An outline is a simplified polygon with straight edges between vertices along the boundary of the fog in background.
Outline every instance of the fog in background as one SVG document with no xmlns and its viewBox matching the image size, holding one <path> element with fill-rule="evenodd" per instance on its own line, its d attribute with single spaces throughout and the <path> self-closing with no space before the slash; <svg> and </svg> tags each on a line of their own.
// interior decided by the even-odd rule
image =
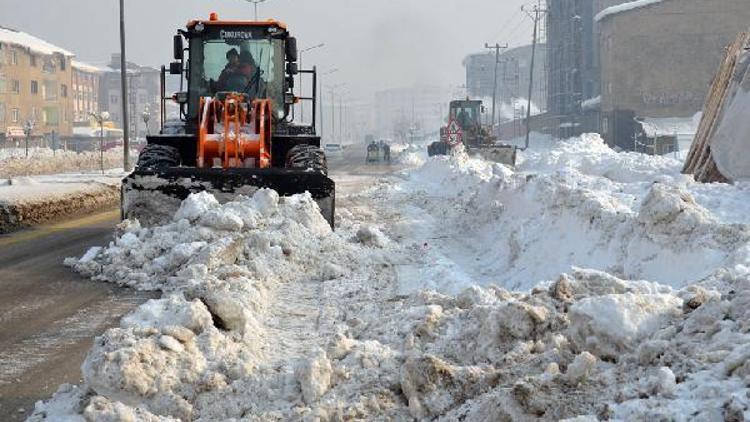
<svg viewBox="0 0 750 422">
<path fill-rule="evenodd" d="M 330 77 L 337 83 L 346 83 L 353 95 L 370 96 L 373 91 L 386 88 L 409 86 L 417 83 L 438 85 L 448 90 L 464 83 L 465 79 L 462 61 L 467 54 L 484 50 L 484 42 L 508 43 L 512 46 L 529 44 L 532 36 L 532 22 L 520 9 L 521 5 L 531 3 L 521 0 L 268 0 L 258 6 L 261 19 L 273 17 L 286 22 L 302 48 L 325 42 L 326 47 L 307 53 L 304 57 L 304 66 L 316 64 L 323 71 L 335 67 L 341 71 Z M 72 51 L 82 60 L 95 64 L 107 63 L 112 52 L 119 51 L 118 18 L 118 0 L 0 0 L 3 12 L 0 25 L 25 31 Z M 243 0 L 126 0 L 127 48 L 128 59 L 143 65 L 158 66 L 169 62 L 171 54 L 171 36 L 190 19 L 207 17 L 210 11 L 218 11 L 220 19 L 253 19 L 253 6 Z"/>
</svg>

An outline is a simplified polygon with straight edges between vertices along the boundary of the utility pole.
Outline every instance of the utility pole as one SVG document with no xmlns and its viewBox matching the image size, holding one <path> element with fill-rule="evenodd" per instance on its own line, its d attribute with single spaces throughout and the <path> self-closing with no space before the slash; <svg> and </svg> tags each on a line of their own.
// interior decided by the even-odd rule
<svg viewBox="0 0 750 422">
<path fill-rule="evenodd" d="M 498 66 L 499 62 L 500 50 L 508 48 L 507 42 L 504 47 L 497 43 L 493 46 L 492 46 L 485 42 L 485 48 L 495 50 L 494 80 L 493 89 L 492 121 L 492 125 L 491 126 L 494 134 L 494 130 L 496 121 L 496 108 L 497 96 L 498 74 Z"/>
<path fill-rule="evenodd" d="M 335 125 L 335 87 L 331 87 L 331 111 L 332 121 L 331 126 L 332 130 L 331 132 L 332 138 L 330 138 L 334 141 L 336 140 Z"/>
<path fill-rule="evenodd" d="M 122 108 L 123 134 L 123 164 L 125 172 L 130 170 L 129 155 L 129 129 L 128 106 L 127 74 L 126 65 L 125 21 L 124 10 L 124 0 L 120 0 L 120 46 L 121 86 Z"/>
<path fill-rule="evenodd" d="M 331 86 L 330 91 L 331 89 L 331 117 L 332 115 L 331 124 L 331 128 L 332 140 L 337 141 L 338 139 L 336 135 L 336 109 L 335 94 L 335 90 L 341 87 L 346 86 L 342 83 Z M 341 133 L 337 134 L 340 138 Z"/>
<path fill-rule="evenodd" d="M 344 136 L 344 122 L 343 101 L 343 94 L 339 96 L 339 144 L 343 144 L 342 139 Z"/>
<path fill-rule="evenodd" d="M 534 5 L 533 16 L 530 15 L 534 21 L 533 39 L 532 46 L 530 69 L 530 75 L 528 97 L 526 115 L 526 133 L 524 150 L 529 147 L 531 127 L 531 109 L 533 90 L 533 84 L 535 65 L 535 55 L 537 43 L 537 37 L 540 18 L 540 14 L 543 12 L 539 5 Z"/>
<path fill-rule="evenodd" d="M 321 74 L 319 77 L 320 82 L 319 83 L 320 88 L 319 90 L 320 94 L 319 107 L 320 119 L 321 139 L 325 138 L 324 137 L 324 131 L 325 127 L 324 122 L 324 118 L 325 112 L 323 107 L 324 105 L 323 101 L 325 96 L 323 86 L 323 77 L 338 72 L 338 69 L 335 68 Z"/>
</svg>

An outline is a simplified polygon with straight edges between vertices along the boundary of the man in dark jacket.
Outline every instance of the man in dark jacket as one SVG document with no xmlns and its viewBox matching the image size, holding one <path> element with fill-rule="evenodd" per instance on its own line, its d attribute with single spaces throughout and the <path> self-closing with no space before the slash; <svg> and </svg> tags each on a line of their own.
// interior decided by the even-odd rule
<svg viewBox="0 0 750 422">
<path fill-rule="evenodd" d="M 237 90 L 234 83 L 231 83 L 238 72 L 240 67 L 240 55 L 236 49 L 233 48 L 226 52 L 227 64 L 221 73 L 217 83 L 218 89 L 220 91 L 224 91 Z"/>
</svg>

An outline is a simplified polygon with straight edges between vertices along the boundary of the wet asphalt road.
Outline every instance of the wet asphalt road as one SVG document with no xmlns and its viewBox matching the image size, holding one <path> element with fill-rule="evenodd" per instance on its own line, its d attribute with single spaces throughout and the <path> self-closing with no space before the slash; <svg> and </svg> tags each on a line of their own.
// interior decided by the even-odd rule
<svg viewBox="0 0 750 422">
<path fill-rule="evenodd" d="M 82 255 L 89 247 L 107 244 L 112 237 L 113 227 L 119 220 L 119 211 L 112 210 L 89 216 L 0 236 L 0 421 L 23 420 L 30 414 L 37 400 L 49 398 L 62 383 L 78 383 L 81 377 L 80 366 L 95 337 L 110 327 L 117 325 L 121 316 L 156 294 L 136 292 L 132 290 L 84 279 L 62 264 L 66 257 Z"/>
<path fill-rule="evenodd" d="M 144 293 L 82 278 L 62 264 L 65 257 L 80 256 L 90 247 L 105 245 L 112 239 L 114 226 L 119 222 L 119 211 L 114 209 L 88 216 L 32 228 L 6 235 L 0 235 L 0 421 L 24 420 L 32 412 L 35 401 L 50 398 L 61 383 L 81 383 L 80 367 L 96 336 L 119 323 L 120 318 L 148 299 L 159 296 L 155 293 Z M 329 157 L 329 165 L 333 179 L 340 175 L 376 176 L 391 173 L 396 167 L 380 164 L 365 164 L 365 145 L 358 145 L 347 148 L 342 154 Z"/>
</svg>

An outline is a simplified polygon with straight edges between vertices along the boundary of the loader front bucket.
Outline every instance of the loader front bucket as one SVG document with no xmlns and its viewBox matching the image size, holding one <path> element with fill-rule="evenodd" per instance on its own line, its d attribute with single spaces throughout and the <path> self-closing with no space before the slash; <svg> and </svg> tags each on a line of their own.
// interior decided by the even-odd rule
<svg viewBox="0 0 750 422">
<path fill-rule="evenodd" d="M 206 191 L 214 195 L 220 203 L 230 202 L 240 195 L 251 196 L 258 190 L 264 188 L 272 189 L 278 192 L 280 196 L 289 196 L 309 192 L 320 208 L 323 216 L 334 228 L 335 200 L 335 182 L 321 173 L 301 170 L 281 169 L 249 169 L 245 168 L 225 169 L 206 169 L 175 167 L 162 170 L 136 170 L 123 180 L 121 210 L 123 219 L 137 218 L 143 226 L 152 226 L 169 221 L 182 203 L 191 193 Z"/>
<path fill-rule="evenodd" d="M 504 164 L 513 167 L 516 165 L 517 153 L 518 148 L 510 145 L 487 145 L 469 149 L 469 153 L 478 155 L 486 160 Z"/>
</svg>

